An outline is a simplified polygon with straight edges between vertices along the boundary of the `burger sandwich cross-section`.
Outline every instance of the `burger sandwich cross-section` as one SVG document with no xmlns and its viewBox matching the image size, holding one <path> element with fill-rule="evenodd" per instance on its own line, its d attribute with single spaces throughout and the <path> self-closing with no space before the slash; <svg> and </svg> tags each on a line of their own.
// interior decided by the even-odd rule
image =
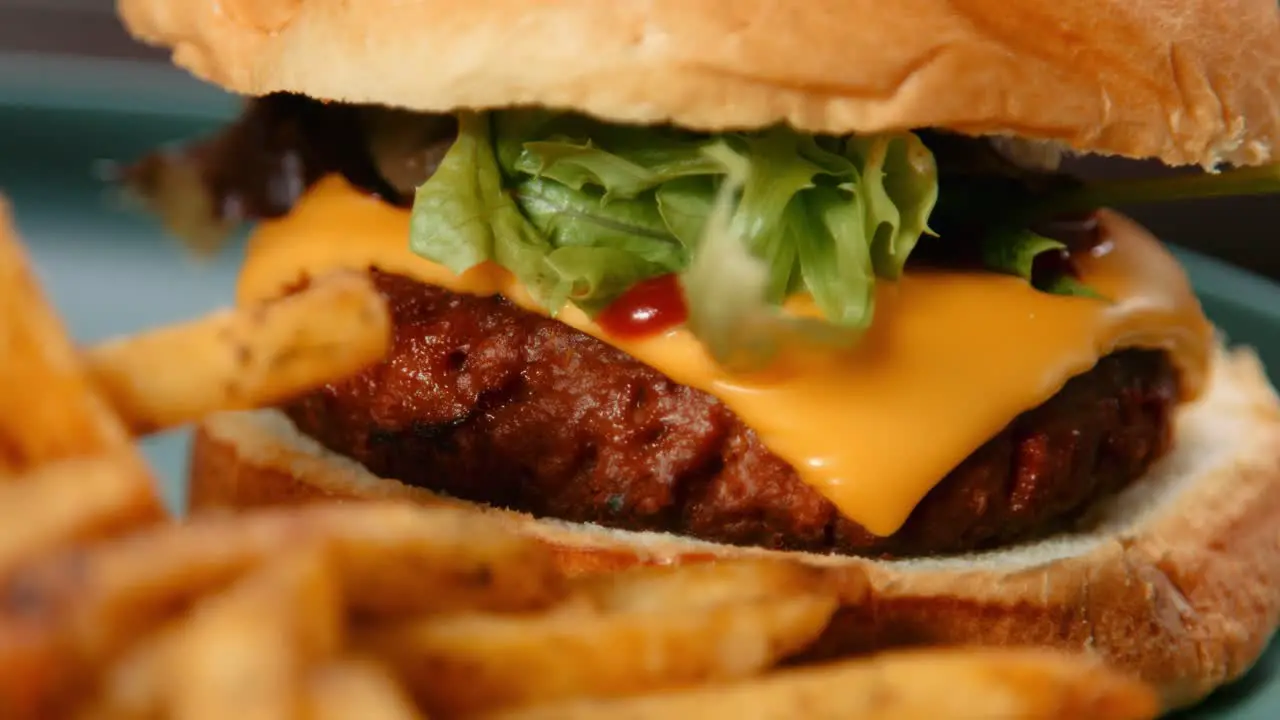
<svg viewBox="0 0 1280 720">
<path fill-rule="evenodd" d="M 222 134 L 138 161 L 121 178 L 181 235 L 206 246 L 243 222 L 255 223 L 238 289 L 245 303 L 289 294 L 337 267 L 367 271 L 393 309 L 395 345 L 386 361 L 267 411 L 221 414 L 200 427 L 192 459 L 195 509 L 342 497 L 478 503 L 556 548 L 565 566 L 597 568 L 768 553 L 870 573 L 872 597 L 843 610 L 827 633 L 823 653 L 922 642 L 1086 648 L 1158 685 L 1168 706 L 1186 705 L 1246 671 L 1280 622 L 1280 406 L 1255 356 L 1218 339 L 1176 258 L 1143 229 L 1106 206 L 1280 190 L 1280 8 L 1270 0 L 999 2 L 992 0 L 517 2 L 279 0 L 221 3 L 121 0 L 121 16 L 137 38 L 173 48 L 176 64 L 252 100 Z M 1150 158 L 1207 171 L 1148 181 L 1085 182 L 1058 168 L 1071 152 Z"/>
</svg>

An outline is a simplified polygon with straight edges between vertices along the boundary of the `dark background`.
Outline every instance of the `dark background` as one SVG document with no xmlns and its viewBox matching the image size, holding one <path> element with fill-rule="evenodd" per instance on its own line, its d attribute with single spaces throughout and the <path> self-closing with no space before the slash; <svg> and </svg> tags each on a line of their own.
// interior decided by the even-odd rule
<svg viewBox="0 0 1280 720">
<path fill-rule="evenodd" d="M 1156 207 L 1124 209 L 1165 240 L 1194 248 L 1280 280 L 1280 196 L 1196 201 Z M 0 53 L 13 51 L 146 60 L 165 64 L 166 54 L 137 44 L 127 37 L 114 17 L 113 0 L 0 0 Z M 1074 164 L 1089 175 L 1149 174 L 1167 172 L 1157 164 L 1097 159 L 1076 160 Z"/>
</svg>

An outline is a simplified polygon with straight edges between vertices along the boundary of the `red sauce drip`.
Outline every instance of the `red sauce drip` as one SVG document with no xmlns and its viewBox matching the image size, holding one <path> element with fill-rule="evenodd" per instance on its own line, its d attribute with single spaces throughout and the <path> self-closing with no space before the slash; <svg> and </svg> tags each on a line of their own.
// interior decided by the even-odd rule
<svg viewBox="0 0 1280 720">
<path fill-rule="evenodd" d="M 635 338 L 656 334 L 682 323 L 687 319 L 687 308 L 676 274 L 668 274 L 641 281 L 621 295 L 595 318 L 598 325 L 612 336 L 623 338 Z"/>
</svg>

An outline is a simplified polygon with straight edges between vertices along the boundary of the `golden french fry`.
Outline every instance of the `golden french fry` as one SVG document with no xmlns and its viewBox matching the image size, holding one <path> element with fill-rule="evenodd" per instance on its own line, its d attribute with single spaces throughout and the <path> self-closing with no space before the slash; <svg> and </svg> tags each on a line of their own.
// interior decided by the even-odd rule
<svg viewBox="0 0 1280 720">
<path fill-rule="evenodd" d="M 637 568 L 626 572 L 581 576 L 574 581 L 570 592 L 585 598 L 602 611 L 615 613 L 662 612 L 675 608 L 691 610 L 750 601 L 800 595 L 828 594 L 831 581 L 830 576 L 820 569 L 785 561 L 759 560 L 741 560 L 730 562 L 710 562 L 677 566 Z"/>
<path fill-rule="evenodd" d="M 517 615 L 474 614 L 395 622 L 367 630 L 355 644 L 395 666 L 427 713 L 452 717 L 504 707 L 585 695 L 612 696 L 671 687 L 706 679 L 730 679 L 754 674 L 804 647 L 822 632 L 838 603 L 824 573 L 794 564 L 746 561 L 679 568 L 649 568 L 584 582 L 579 594 L 555 613 Z"/>
<path fill-rule="evenodd" d="M 332 656 L 340 644 L 343 617 L 336 578 L 322 550 L 287 550 L 282 558 L 250 573 L 224 594 L 210 596 L 199 603 L 190 615 L 177 618 L 130 649 L 106 669 L 95 697 L 85 701 L 85 716 L 99 718 L 146 718 L 160 716 L 166 700 L 173 716 L 218 717 L 193 713 L 227 711 L 226 702 L 247 703 L 251 692 L 277 693 L 283 681 L 296 688 L 303 668 Z M 203 693 L 225 693 L 217 703 L 209 703 Z M 290 692 L 287 700 L 296 706 L 298 692 Z M 242 682 L 253 688 L 237 688 Z"/>
<path fill-rule="evenodd" d="M 935 720 L 940 717 L 968 717 L 989 720 L 1147 720 L 1156 716 L 1159 705 L 1154 690 L 1084 657 L 1033 650 L 938 649 L 888 653 L 831 665 L 791 669 L 749 680 L 626 698 L 575 701 L 509 710 L 485 716 L 487 720 L 665 720 L 672 718 L 698 718 L 702 720 L 779 720 L 803 717 L 807 720 Z"/>
<path fill-rule="evenodd" d="M 179 633 L 179 624 L 144 638 L 103 670 L 94 691 L 81 700 L 80 720 L 130 720 L 157 717 L 161 710 L 165 677 L 164 669 Z"/>
<path fill-rule="evenodd" d="M 12 232 L 7 204 L 0 200 L 0 470 L 0 478 L 29 469 L 42 462 L 76 456 L 95 455 L 126 445 L 128 434 L 82 372 L 78 357 L 60 319 L 45 298 L 24 250 Z"/>
<path fill-rule="evenodd" d="M 10 483 L 0 485 L 0 579 L 24 561 L 58 549 L 70 542 L 100 537 L 149 519 L 154 511 L 154 493 L 147 473 L 130 453 L 119 453 L 95 457 L 66 459 L 43 465 Z"/>
<path fill-rule="evenodd" d="M 546 548 L 513 533 L 501 523 L 466 510 L 451 508 L 415 508 L 389 503 L 358 516 L 356 522 L 346 520 L 349 511 L 339 506 L 329 513 L 316 513 L 334 527 L 333 553 L 352 610 L 361 615 L 386 616 L 441 613 L 469 610 L 509 612 L 545 608 L 559 600 L 566 592 L 564 580 Z"/>
<path fill-rule="evenodd" d="M 20 587 L 20 593 L 0 593 L 0 624 L 30 619 L 59 621 L 49 625 L 84 633 L 82 639 L 109 652 L 119 638 L 128 638 L 164 620 L 163 612 L 208 591 L 215 590 L 245 570 L 301 543 L 326 542 L 350 604 L 358 612 L 381 614 L 444 612 L 463 608 L 517 610 L 548 606 L 564 594 L 561 578 L 540 547 L 503 529 L 500 523 L 471 512 L 450 508 L 423 508 L 393 503 L 363 503 L 354 505 L 316 505 L 304 509 L 283 508 L 248 516 L 208 515 L 184 525 L 158 527 L 99 545 L 91 551 L 66 553 L 12 579 L 8 588 Z M 20 594 L 22 604 L 4 602 Z"/>
<path fill-rule="evenodd" d="M 369 659 L 345 659 L 333 661 L 312 671 L 307 681 L 307 700 L 310 720 L 351 720 L 355 718 L 367 718 L 371 720 L 415 720 L 422 717 L 393 676 L 385 667 Z"/>
<path fill-rule="evenodd" d="M 560 575 L 543 547 L 509 533 L 496 520 L 454 508 L 423 508 L 390 502 L 277 509 L 248 516 L 203 516 L 186 525 L 157 527 L 86 550 L 70 551 L 14 574 L 0 588 L 0 592 L 0 709 L 17 697 L 29 708 L 53 697 L 87 670 L 115 658 L 132 641 L 174 618 L 177 611 L 204 593 L 219 590 L 247 570 L 294 547 L 319 543 L 326 547 L 350 607 L 359 614 L 431 613 L 468 608 L 517 611 L 549 606 L 564 594 Z"/>
<path fill-rule="evenodd" d="M 167 711 L 163 716 L 181 720 L 278 720 L 303 717 L 305 706 L 303 688 L 309 666 L 334 654 L 339 646 L 343 621 L 338 584 L 322 552 L 312 550 L 294 554 L 258 570 L 227 593 L 205 601 L 178 631 L 166 654 L 162 690 Z"/>
<path fill-rule="evenodd" d="M 0 483 L 4 483 L 4 526 L 13 532 L 4 544 L 3 576 L 28 555 L 33 558 L 66 542 L 117 528 L 126 521 L 139 524 L 163 517 L 163 510 L 142 458 L 132 446 L 126 429 L 84 374 L 73 345 L 40 288 L 26 254 L 11 231 L 7 206 L 0 200 Z M 67 671 L 58 664 L 59 653 L 45 643 L 46 636 L 36 628 L 24 624 L 0 633 L 0 653 L 12 660 L 0 673 L 0 718 L 47 717 L 44 708 L 65 698 L 43 696 L 40 690 L 65 677 Z M 66 477 L 56 477 L 67 468 L 41 468 L 45 464 L 76 458 L 98 458 L 98 466 L 82 488 Z M 2 603 L 10 607 L 27 607 L 26 585 L 19 581 L 8 585 Z M 121 463 L 117 468 L 103 467 L 113 462 Z"/>
<path fill-rule="evenodd" d="M 384 300 L 364 275 L 342 273 L 324 278 L 302 292 L 260 305 L 215 313 L 200 320 L 106 342 L 88 350 L 85 360 L 88 373 L 135 434 L 143 434 L 187 423 L 215 411 L 245 409 L 270 405 L 319 385 L 350 375 L 382 358 L 390 346 L 391 324 Z"/>
</svg>

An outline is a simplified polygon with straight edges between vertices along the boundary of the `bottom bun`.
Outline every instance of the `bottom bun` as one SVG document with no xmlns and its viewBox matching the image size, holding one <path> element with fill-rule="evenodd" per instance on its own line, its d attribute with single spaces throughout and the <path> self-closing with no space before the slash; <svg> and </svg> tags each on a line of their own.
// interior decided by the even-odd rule
<svg viewBox="0 0 1280 720">
<path fill-rule="evenodd" d="M 656 533 L 629 532 L 534 518 L 513 511 L 487 510 L 552 547 L 570 572 L 749 555 L 786 555 L 798 561 L 845 570 L 846 602 L 814 653 L 823 656 L 914 644 L 977 644 L 989 646 L 1039 646 L 1089 652 L 1156 685 L 1167 708 L 1189 705 L 1248 670 L 1265 648 L 1280 615 L 1280 405 L 1257 358 L 1246 350 L 1219 354 L 1207 394 L 1178 413 L 1174 451 L 1125 492 L 1099 506 L 1078 531 L 999 550 L 954 557 L 883 561 L 733 547 Z M 205 421 L 194 438 L 190 502 L 193 510 L 295 503 L 331 498 L 366 499 L 404 498 L 434 504 L 460 502 L 372 475 L 353 461 L 330 452 L 302 434 L 278 411 L 224 413 Z"/>
</svg>

